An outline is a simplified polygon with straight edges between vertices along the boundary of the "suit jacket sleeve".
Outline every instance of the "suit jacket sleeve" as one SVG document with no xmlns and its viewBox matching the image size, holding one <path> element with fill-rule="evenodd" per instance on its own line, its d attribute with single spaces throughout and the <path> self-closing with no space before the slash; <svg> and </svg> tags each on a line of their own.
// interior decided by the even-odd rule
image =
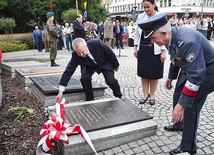
<svg viewBox="0 0 214 155">
<path fill-rule="evenodd" d="M 77 32 L 81 32 L 81 34 L 84 29 L 80 24 L 78 21 L 74 21 L 73 26 L 74 30 Z"/>
<path fill-rule="evenodd" d="M 63 86 L 67 86 L 68 83 L 71 77 L 75 71 L 78 65 L 78 63 L 76 59 L 76 56 L 74 55 L 74 51 L 72 54 L 72 57 L 66 68 L 66 69 L 62 75 L 61 80 L 60 78 L 60 82 L 59 84 Z"/>
</svg>

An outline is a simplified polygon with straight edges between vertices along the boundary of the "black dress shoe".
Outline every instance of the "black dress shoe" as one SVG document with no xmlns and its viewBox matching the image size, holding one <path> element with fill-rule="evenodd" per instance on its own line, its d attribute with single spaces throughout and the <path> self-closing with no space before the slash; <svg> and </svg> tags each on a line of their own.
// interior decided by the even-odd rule
<svg viewBox="0 0 214 155">
<path fill-rule="evenodd" d="M 196 154 L 196 150 L 194 151 L 186 151 L 182 150 L 178 147 L 179 148 L 174 149 L 169 152 L 169 155 L 174 155 L 187 152 L 188 153 L 191 155 L 192 155 Z"/>
<path fill-rule="evenodd" d="M 151 105 L 155 105 L 155 99 L 153 100 L 149 100 L 149 104 Z"/>
<path fill-rule="evenodd" d="M 124 101 L 126 100 L 123 96 L 119 96 L 121 97 L 117 97 Z"/>
<path fill-rule="evenodd" d="M 176 128 L 172 125 L 168 125 L 164 127 L 164 130 L 169 131 L 184 131 L 181 129 Z"/>
<path fill-rule="evenodd" d="M 139 100 L 139 104 L 143 104 L 147 101 L 150 96 L 150 94 L 147 95 L 149 96 L 145 99 L 143 99 Z"/>
</svg>

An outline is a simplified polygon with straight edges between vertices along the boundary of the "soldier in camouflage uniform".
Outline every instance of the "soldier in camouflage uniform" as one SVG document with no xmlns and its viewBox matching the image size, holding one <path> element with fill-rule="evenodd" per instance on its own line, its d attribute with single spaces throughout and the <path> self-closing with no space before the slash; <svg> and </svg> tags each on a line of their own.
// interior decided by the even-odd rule
<svg viewBox="0 0 214 155">
<path fill-rule="evenodd" d="M 49 36 L 49 40 L 50 52 L 50 56 L 51 66 L 59 66 L 59 65 L 55 63 L 55 59 L 57 55 L 57 47 L 58 33 L 54 24 L 53 23 L 54 17 L 54 13 L 52 12 L 48 12 L 46 15 L 46 16 L 48 19 L 46 25 Z"/>
<path fill-rule="evenodd" d="M 45 48 L 45 52 L 50 52 L 49 45 L 49 36 L 46 26 L 44 26 L 44 30 L 42 32 L 42 40 L 44 43 Z"/>
</svg>

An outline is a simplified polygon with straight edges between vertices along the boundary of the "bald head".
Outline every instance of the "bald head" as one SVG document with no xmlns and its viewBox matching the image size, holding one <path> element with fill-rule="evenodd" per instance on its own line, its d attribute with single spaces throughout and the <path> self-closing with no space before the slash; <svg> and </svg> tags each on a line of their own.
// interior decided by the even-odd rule
<svg viewBox="0 0 214 155">
<path fill-rule="evenodd" d="M 87 44 L 83 38 L 77 38 L 73 40 L 72 45 L 72 46 L 74 50 L 77 54 L 78 56 L 83 58 L 84 57 L 88 54 L 88 49 Z"/>
</svg>

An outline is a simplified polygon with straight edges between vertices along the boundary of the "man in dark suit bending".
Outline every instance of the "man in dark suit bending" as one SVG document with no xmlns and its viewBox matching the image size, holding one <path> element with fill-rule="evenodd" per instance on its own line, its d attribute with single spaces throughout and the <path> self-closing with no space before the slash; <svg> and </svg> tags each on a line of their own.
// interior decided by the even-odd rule
<svg viewBox="0 0 214 155">
<path fill-rule="evenodd" d="M 121 93 L 119 84 L 114 75 L 114 71 L 118 71 L 119 67 L 119 63 L 114 53 L 104 42 L 99 39 L 92 39 L 86 42 L 83 38 L 77 38 L 72 42 L 72 46 L 74 50 L 74 52 L 72 52 L 72 57 L 66 68 L 66 69 L 63 74 L 60 81 L 59 92 L 55 100 L 55 102 L 60 102 L 64 91 L 71 77 L 79 64 L 81 67 L 81 78 L 80 80 L 84 90 L 86 97 L 86 101 L 94 100 L 94 95 L 92 89 L 92 84 L 91 82 L 92 78 L 91 78 L 95 71 L 99 74 L 102 73 L 105 79 L 106 83 L 113 91 L 115 97 L 122 98 L 122 94 Z"/>
</svg>

